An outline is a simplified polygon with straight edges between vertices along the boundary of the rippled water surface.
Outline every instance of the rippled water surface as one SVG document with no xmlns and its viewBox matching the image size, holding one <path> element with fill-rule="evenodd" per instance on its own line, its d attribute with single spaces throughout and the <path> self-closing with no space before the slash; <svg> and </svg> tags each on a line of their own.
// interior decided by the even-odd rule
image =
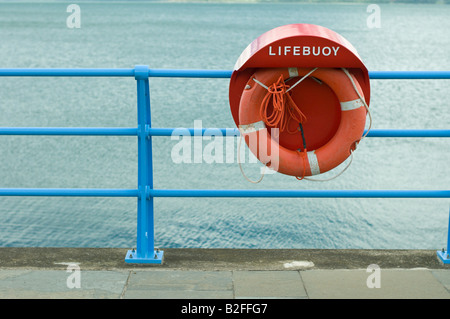
<svg viewBox="0 0 450 319">
<path fill-rule="evenodd" d="M 288 23 L 310 23 L 324 26 L 344 35 L 355 47 L 370 71 L 409 70 L 450 70 L 450 5 L 381 5 L 381 28 L 367 28 L 367 5 L 314 4 L 164 3 L 81 3 L 81 29 L 67 29 L 67 2 L 49 3 L 0 3 L 0 68 L 129 68 L 141 63 L 154 68 L 231 70 L 240 54 L 251 41 L 268 30 Z M 291 248 L 396 248 L 439 249 L 445 245 L 448 221 L 449 201 L 445 199 L 369 199 L 155 198 L 155 244 L 160 247 Z M 153 142 L 154 188 L 252 189 L 448 189 L 450 148 L 446 139 L 384 138 L 368 138 L 361 144 L 349 169 L 344 175 L 329 183 L 300 182 L 284 175 L 267 175 L 259 185 L 250 184 L 242 177 L 237 163 L 209 163 L 174 164 L 170 152 L 178 141 L 165 137 L 154 137 Z M 0 187 L 137 188 L 137 146 L 135 137 L 74 137 L 0 136 Z M 136 240 L 136 198 L 121 198 L 0 197 L 0 246 L 134 247 Z M 136 127 L 136 86 L 133 78 L 0 78 L 0 126 L 87 127 Z M 449 80 L 372 80 L 371 108 L 374 128 L 417 129 L 448 129 L 450 125 L 448 94 Z M 228 79 L 151 78 L 152 126 L 157 127 L 192 127 L 195 120 L 201 120 L 203 127 L 235 127 L 228 106 Z M 243 167 L 251 178 L 258 178 L 259 166 L 247 163 Z M 212 141 L 203 140 L 203 149 Z"/>
</svg>

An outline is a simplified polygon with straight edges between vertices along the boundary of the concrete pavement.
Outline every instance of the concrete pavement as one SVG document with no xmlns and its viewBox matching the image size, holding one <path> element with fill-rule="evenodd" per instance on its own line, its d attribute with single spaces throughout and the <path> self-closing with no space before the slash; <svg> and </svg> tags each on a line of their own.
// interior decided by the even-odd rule
<svg viewBox="0 0 450 319">
<path fill-rule="evenodd" d="M 141 265 L 127 264 L 123 261 L 127 249 L 117 248 L 0 248 L 0 299 L 176 299 L 191 300 L 198 299 L 335 299 L 450 299 L 450 268 L 437 260 L 436 251 L 408 250 L 256 250 L 234 249 L 164 249 L 165 258 L 163 265 Z"/>
</svg>

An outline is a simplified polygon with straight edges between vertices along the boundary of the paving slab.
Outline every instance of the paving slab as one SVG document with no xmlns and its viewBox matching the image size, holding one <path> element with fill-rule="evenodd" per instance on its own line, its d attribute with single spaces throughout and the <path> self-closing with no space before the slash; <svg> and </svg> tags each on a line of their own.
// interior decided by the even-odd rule
<svg viewBox="0 0 450 319">
<path fill-rule="evenodd" d="M 374 273 L 363 270 L 310 270 L 301 272 L 301 276 L 304 283 L 307 294 L 310 299 L 344 299 L 348 298 L 355 299 L 450 299 L 450 292 L 437 280 L 430 270 L 423 269 L 411 270 L 387 269 L 385 270 L 381 269 L 379 279 L 379 289 L 375 284 L 373 277 Z"/>
<path fill-rule="evenodd" d="M 0 299 L 73 299 L 71 298 L 79 299 L 86 298 L 93 299 L 120 298 L 127 280 L 129 273 L 128 271 L 79 271 L 77 275 L 74 270 L 70 271 L 54 270 L 0 270 Z"/>
<path fill-rule="evenodd" d="M 225 298 L 229 299 L 233 298 L 232 272 L 228 271 L 189 271 L 171 270 L 167 271 L 161 270 L 157 271 L 131 271 L 131 272 L 123 298 L 128 299 L 140 298 L 163 299 L 221 299 Z"/>
<path fill-rule="evenodd" d="M 450 270 L 433 270 L 432 273 L 437 280 L 449 291 L 450 291 Z"/>
<path fill-rule="evenodd" d="M 236 299 L 242 298 L 255 299 L 271 298 L 290 299 L 301 299 L 308 298 L 298 271 L 233 271 L 233 278 L 235 294 Z"/>
</svg>

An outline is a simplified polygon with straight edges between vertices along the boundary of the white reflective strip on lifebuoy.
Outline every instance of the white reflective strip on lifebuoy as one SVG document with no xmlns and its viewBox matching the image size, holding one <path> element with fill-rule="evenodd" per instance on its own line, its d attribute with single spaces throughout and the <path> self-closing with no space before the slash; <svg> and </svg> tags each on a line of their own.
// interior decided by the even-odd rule
<svg viewBox="0 0 450 319">
<path fill-rule="evenodd" d="M 316 175 L 320 174 L 320 169 L 319 164 L 315 151 L 309 151 L 311 152 L 307 152 L 308 161 L 310 166 L 311 171 L 311 175 Z"/>
<path fill-rule="evenodd" d="M 289 76 L 290 77 L 298 77 L 298 69 L 296 68 L 288 68 Z"/>
<path fill-rule="evenodd" d="M 261 121 L 253 123 L 244 125 L 239 125 L 239 127 L 240 131 L 244 134 L 246 134 L 261 130 L 266 128 L 264 121 Z"/>
<path fill-rule="evenodd" d="M 362 99 L 357 99 L 352 101 L 342 102 L 340 103 L 342 112 L 343 111 L 345 111 L 357 109 L 364 106 L 364 103 L 360 100 Z"/>
</svg>

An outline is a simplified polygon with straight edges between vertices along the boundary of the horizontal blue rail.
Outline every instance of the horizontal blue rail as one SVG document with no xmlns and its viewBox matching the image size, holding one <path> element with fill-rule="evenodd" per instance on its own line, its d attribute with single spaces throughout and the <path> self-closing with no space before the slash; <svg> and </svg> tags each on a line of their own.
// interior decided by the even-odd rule
<svg viewBox="0 0 450 319">
<path fill-rule="evenodd" d="M 229 198 L 257 197 L 262 198 L 450 198 L 450 190 L 294 190 L 290 189 L 262 190 L 234 189 L 232 190 L 220 189 L 147 189 L 144 193 L 146 197 L 206 197 Z M 0 188 L 0 196 L 27 196 L 72 197 L 135 197 L 140 198 L 141 192 L 137 189 L 115 189 L 63 188 Z"/>
<path fill-rule="evenodd" d="M 369 71 L 369 75 L 370 79 L 450 79 L 450 71 Z"/>
<path fill-rule="evenodd" d="M 186 189 L 171 190 L 154 189 L 149 190 L 150 196 L 157 197 L 233 197 L 237 198 L 242 197 L 280 198 L 450 198 L 450 190 L 293 190 L 289 189 L 285 190 L 278 189 L 274 190 L 253 190 L 239 189 L 227 190 L 223 189 L 217 190 L 184 190 Z"/>
<path fill-rule="evenodd" d="M 50 136 L 54 135 L 69 136 L 137 136 L 139 131 L 138 128 L 127 128 L 87 127 L 70 128 L 68 127 L 0 127 L 0 135 L 46 135 Z M 416 138 L 445 138 L 450 137 L 450 130 L 440 129 L 372 129 L 367 136 L 369 137 Z M 192 128 L 148 128 L 146 133 L 150 136 L 162 136 L 183 135 L 188 134 L 193 136 L 208 135 L 235 136 L 240 136 L 239 130 L 235 128 L 204 128 L 200 129 Z"/>
<path fill-rule="evenodd" d="M 139 197 L 139 191 L 136 189 L 99 189 L 77 188 L 0 188 L 0 196 L 30 196 L 73 197 Z"/>
<path fill-rule="evenodd" d="M 0 127 L 0 135 L 45 135 L 80 136 L 135 136 L 139 133 L 137 128 L 125 128 L 87 127 Z"/>
<path fill-rule="evenodd" d="M 54 69 L 34 68 L 28 69 L 30 68 L 22 69 L 19 68 L 15 69 L 0 69 L 0 76 L 4 76 L 35 77 L 135 77 L 135 69 L 112 69 L 86 68 L 72 69 L 68 68 Z"/>
<path fill-rule="evenodd" d="M 135 77 L 136 73 L 134 68 L 126 69 L 92 69 L 83 68 L 79 69 L 0 69 L 0 76 L 7 76 L 9 77 L 14 76 L 25 77 L 29 76 L 34 77 Z M 148 73 L 148 77 L 177 77 L 200 78 L 230 78 L 233 71 L 223 70 L 185 70 L 181 69 L 177 70 L 173 69 L 149 69 Z"/>
<path fill-rule="evenodd" d="M 368 132 L 368 137 L 392 137 L 396 138 L 401 137 L 412 137 L 423 138 L 428 137 L 441 138 L 450 137 L 450 130 L 440 129 L 373 129 Z M 212 135 L 219 134 L 223 136 L 239 136 L 240 134 L 238 128 L 204 128 L 200 129 L 192 128 L 151 128 L 149 131 L 149 135 L 154 136 L 163 136 L 182 135 L 185 133 L 189 133 L 189 135 Z M 2 134 L 1 129 L 0 134 Z"/>
<path fill-rule="evenodd" d="M 8 77 L 15 76 L 25 77 L 29 76 L 36 77 L 40 76 L 43 77 L 135 77 L 135 68 L 125 69 L 93 69 L 89 68 L 73 69 L 0 69 L 0 76 Z M 194 78 L 230 78 L 233 71 L 229 70 L 206 70 L 184 69 L 149 69 L 148 74 L 149 77 L 171 77 Z M 368 76 L 372 79 L 450 79 L 450 71 L 370 71 Z"/>
</svg>

